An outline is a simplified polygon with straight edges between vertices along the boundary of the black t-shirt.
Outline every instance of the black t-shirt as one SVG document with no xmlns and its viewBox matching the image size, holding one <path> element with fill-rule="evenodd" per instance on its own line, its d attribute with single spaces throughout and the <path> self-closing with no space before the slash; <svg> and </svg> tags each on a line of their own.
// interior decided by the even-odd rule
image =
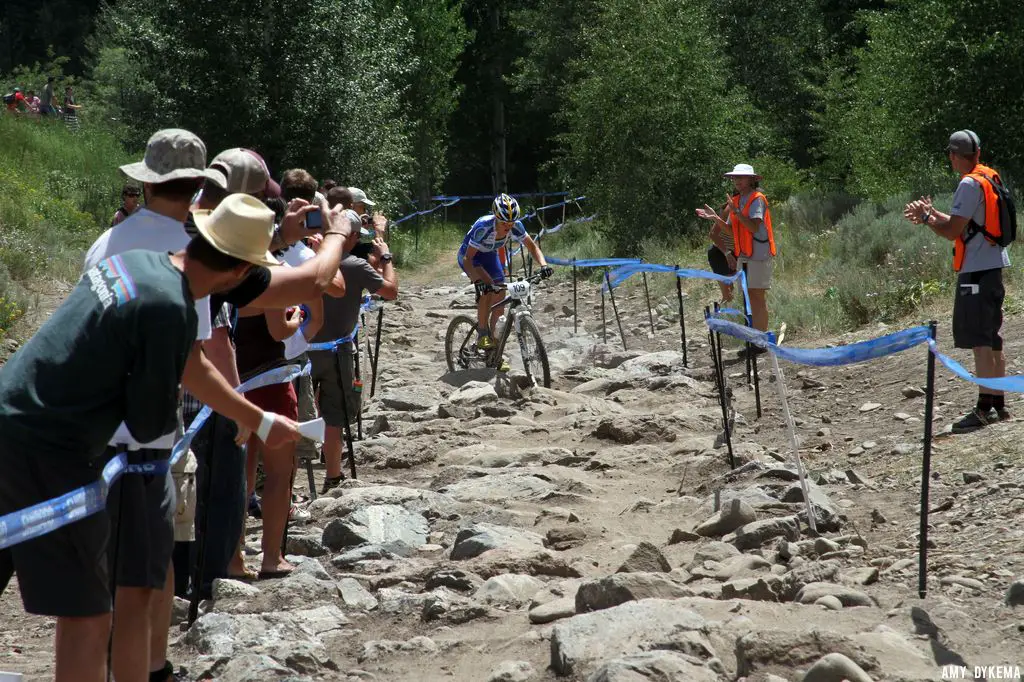
<svg viewBox="0 0 1024 682">
<path fill-rule="evenodd" d="M 244 280 L 232 290 L 223 293 L 211 294 L 210 299 L 211 311 L 219 310 L 221 305 L 227 303 L 237 308 L 245 307 L 264 293 L 269 287 L 271 280 L 271 273 L 268 267 L 260 265 L 254 265 Z"/>
</svg>

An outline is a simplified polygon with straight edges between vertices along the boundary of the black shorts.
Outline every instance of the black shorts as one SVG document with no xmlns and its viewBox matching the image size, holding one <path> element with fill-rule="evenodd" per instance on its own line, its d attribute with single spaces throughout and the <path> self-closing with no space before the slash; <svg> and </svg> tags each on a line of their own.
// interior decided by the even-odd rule
<svg viewBox="0 0 1024 682">
<path fill-rule="evenodd" d="M 1005 293 L 1002 278 L 1002 268 L 959 274 L 953 312 L 953 334 L 955 348 L 966 349 L 984 347 L 999 351 L 1003 350 L 1003 341 L 1000 335 L 1000 331 L 1003 321 L 1002 307 Z"/>
<path fill-rule="evenodd" d="M 111 612 L 111 602 L 106 555 L 109 527 L 107 514 L 100 512 L 0 552 L 8 553 L 0 565 L 13 563 L 24 607 L 28 613 L 59 617 L 89 617 Z M 102 463 L 92 465 L 70 458 L 63 460 L 8 451 L 0 453 L 0 516 L 43 502 L 100 480 Z"/>
<path fill-rule="evenodd" d="M 111 565 L 116 559 L 117 565 L 116 577 L 118 586 L 157 589 L 164 587 L 174 548 L 174 519 L 176 507 L 176 492 L 172 475 L 168 472 L 160 475 L 125 474 L 111 487 L 107 500 L 107 510 L 111 532 L 111 540 L 108 555 Z M 170 450 L 143 449 L 127 453 L 129 463 L 143 463 L 153 461 L 166 461 L 170 455 Z M 107 448 L 107 459 L 117 454 L 113 448 Z"/>
<path fill-rule="evenodd" d="M 712 271 L 716 274 L 723 276 L 731 276 L 735 274 L 735 270 L 729 267 L 726 255 L 716 246 L 712 245 L 708 250 L 707 255 L 708 261 Z"/>
</svg>

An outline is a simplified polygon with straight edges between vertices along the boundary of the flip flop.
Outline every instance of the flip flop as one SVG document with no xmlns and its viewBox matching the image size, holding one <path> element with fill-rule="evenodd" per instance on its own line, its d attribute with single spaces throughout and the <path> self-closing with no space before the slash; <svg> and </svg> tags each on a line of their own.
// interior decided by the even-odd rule
<svg viewBox="0 0 1024 682">
<path fill-rule="evenodd" d="M 264 580 L 284 578 L 290 575 L 295 569 L 290 569 L 288 570 L 279 570 L 267 571 L 261 570 L 258 574 L 258 580 Z"/>
</svg>

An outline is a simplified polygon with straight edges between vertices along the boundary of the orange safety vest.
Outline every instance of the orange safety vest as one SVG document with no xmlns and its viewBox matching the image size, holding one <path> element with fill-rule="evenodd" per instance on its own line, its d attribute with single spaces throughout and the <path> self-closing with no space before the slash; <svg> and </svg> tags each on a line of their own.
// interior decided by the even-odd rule
<svg viewBox="0 0 1024 682">
<path fill-rule="evenodd" d="M 754 235 L 741 225 L 739 220 L 733 213 L 730 217 L 734 240 L 734 255 L 738 257 L 751 257 L 753 253 Z M 763 193 L 755 190 L 751 195 L 742 211 L 743 216 L 749 218 L 752 204 L 754 200 L 759 198 L 763 201 L 765 206 L 764 223 L 767 229 L 768 239 L 771 256 L 776 256 L 777 252 L 774 237 L 771 217 L 767 199 Z M 731 198 L 732 205 L 738 209 L 740 197 L 736 195 Z"/>
<path fill-rule="evenodd" d="M 965 176 L 974 178 L 982 189 L 985 206 L 985 226 L 979 226 L 971 219 L 966 230 L 954 242 L 954 257 L 953 266 L 956 273 L 961 270 L 965 258 L 967 242 L 980 231 L 992 243 L 1002 235 L 998 203 L 998 199 L 993 186 L 993 178 L 1002 182 L 998 172 L 981 164 L 977 164 L 973 171 Z"/>
</svg>

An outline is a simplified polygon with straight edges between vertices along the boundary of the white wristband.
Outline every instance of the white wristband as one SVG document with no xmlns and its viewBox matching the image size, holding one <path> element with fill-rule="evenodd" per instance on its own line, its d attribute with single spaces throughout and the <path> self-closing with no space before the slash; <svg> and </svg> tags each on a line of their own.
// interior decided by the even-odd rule
<svg viewBox="0 0 1024 682">
<path fill-rule="evenodd" d="M 261 420 L 261 422 L 256 432 L 257 437 L 262 441 L 265 442 L 269 436 L 271 430 L 276 420 L 277 414 L 269 411 L 264 411 Z"/>
</svg>

